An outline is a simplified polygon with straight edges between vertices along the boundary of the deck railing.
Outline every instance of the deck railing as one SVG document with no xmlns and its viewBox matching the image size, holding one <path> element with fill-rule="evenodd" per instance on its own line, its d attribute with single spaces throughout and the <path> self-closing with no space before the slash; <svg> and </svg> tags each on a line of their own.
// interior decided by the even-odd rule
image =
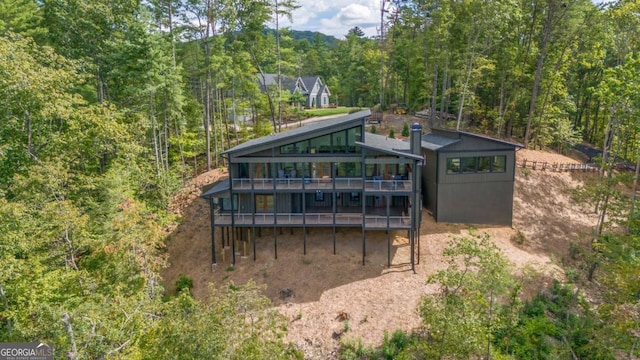
<svg viewBox="0 0 640 360">
<path fill-rule="evenodd" d="M 340 190 L 359 190 L 363 189 L 363 182 L 362 178 L 331 178 L 326 177 L 322 178 L 280 178 L 276 179 L 270 178 L 238 179 L 232 179 L 232 185 L 234 190 L 268 190 L 272 189 L 285 190 L 295 190 L 310 189 L 314 190 L 321 189 L 333 189 L 335 181 L 335 189 Z M 412 187 L 411 180 L 364 180 L 364 191 L 411 191 Z"/>
<path fill-rule="evenodd" d="M 306 225 L 310 226 L 319 225 L 332 225 L 334 220 L 334 213 L 309 213 L 305 214 L 295 213 L 282 213 L 278 214 L 268 213 L 258 213 L 254 214 L 240 213 L 235 213 L 233 221 L 234 225 L 252 225 L 255 218 L 255 225 L 260 226 L 274 225 L 274 219 L 277 220 L 277 225 Z M 371 215 L 364 215 L 365 228 L 386 228 L 388 223 L 390 227 L 399 228 L 410 228 L 410 217 L 406 216 L 393 216 Z M 362 225 L 363 215 L 356 213 L 337 213 L 335 216 L 335 224 L 343 226 L 348 225 L 358 226 Z M 232 225 L 232 213 L 227 213 L 215 212 L 215 225 Z"/>
</svg>

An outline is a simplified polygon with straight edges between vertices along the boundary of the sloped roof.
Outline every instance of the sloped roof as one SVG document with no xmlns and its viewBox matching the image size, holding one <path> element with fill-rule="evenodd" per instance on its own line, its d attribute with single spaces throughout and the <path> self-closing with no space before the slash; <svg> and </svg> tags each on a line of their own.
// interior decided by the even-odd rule
<svg viewBox="0 0 640 360">
<path fill-rule="evenodd" d="M 327 85 L 325 84 L 323 84 L 321 88 L 320 93 L 322 93 L 326 91 L 327 95 L 331 95 L 330 91 Z"/>
<path fill-rule="evenodd" d="M 304 84 L 304 85 L 309 92 L 311 92 L 312 91 L 315 84 L 319 79 L 319 77 L 317 76 L 302 76 L 304 77 L 300 77 L 300 78 Z"/>
<path fill-rule="evenodd" d="M 474 137 L 490 141 L 507 145 L 509 145 L 520 148 L 524 148 L 524 145 L 517 143 L 504 140 L 500 139 L 493 138 L 485 135 L 478 134 L 462 131 L 458 131 L 458 133 L 465 135 Z"/>
<path fill-rule="evenodd" d="M 438 135 L 431 133 L 422 135 L 421 142 L 421 147 L 429 150 L 436 151 L 442 148 L 453 144 L 462 141 L 461 139 Z"/>
<path fill-rule="evenodd" d="M 342 124 L 352 122 L 370 115 L 370 110 L 365 110 L 339 117 L 333 119 L 321 120 L 306 124 L 301 127 L 270 135 L 247 141 L 237 146 L 222 153 L 223 154 L 232 153 L 260 145 L 283 142 L 288 139 L 297 137 L 303 134 L 312 134 L 319 131 L 341 125 Z"/>
<path fill-rule="evenodd" d="M 462 131 L 439 129 L 434 129 L 434 133 L 424 134 L 421 139 L 422 142 L 421 147 L 430 150 L 435 151 L 462 141 L 462 135 L 481 139 L 505 145 L 521 148 L 523 147 L 523 145 L 516 143 L 494 138 L 488 136 Z"/>
<path fill-rule="evenodd" d="M 370 149 L 376 150 L 395 155 L 403 156 L 421 160 L 424 158 L 420 155 L 410 154 L 410 143 L 406 141 L 389 138 L 385 136 L 369 133 L 365 133 L 365 137 L 364 142 L 356 142 L 359 146 Z"/>
<path fill-rule="evenodd" d="M 229 197 L 230 183 L 229 179 L 227 178 L 213 184 L 210 188 L 200 195 L 201 198 L 224 197 Z"/>
<path fill-rule="evenodd" d="M 261 90 L 264 91 L 265 87 L 278 86 L 278 74 L 264 74 L 264 80 L 262 74 L 257 75 Z M 296 80 L 285 75 L 281 74 L 280 77 L 282 89 L 293 91 L 295 87 Z"/>
</svg>

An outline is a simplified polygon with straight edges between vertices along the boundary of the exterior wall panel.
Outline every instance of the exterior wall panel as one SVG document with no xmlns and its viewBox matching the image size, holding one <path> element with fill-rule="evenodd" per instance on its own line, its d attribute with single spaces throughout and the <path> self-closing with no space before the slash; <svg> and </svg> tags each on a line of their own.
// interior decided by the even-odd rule
<svg viewBox="0 0 640 360">
<path fill-rule="evenodd" d="M 482 139 L 470 136 L 461 135 L 463 141 L 456 143 L 451 145 L 446 148 L 447 151 L 471 151 L 496 150 L 502 149 L 505 150 L 509 150 L 513 151 L 513 146 L 496 142 L 489 141 Z"/>
<path fill-rule="evenodd" d="M 292 197 L 291 199 L 292 194 L 288 193 L 277 193 L 276 196 L 276 213 L 291 213 L 292 211 Z"/>
<path fill-rule="evenodd" d="M 423 167 L 422 186 L 423 204 L 432 214 L 436 215 L 437 209 L 436 202 L 437 204 L 437 170 L 438 166 L 437 161 L 437 154 L 432 151 L 424 151 L 425 160 L 425 164 Z"/>
<path fill-rule="evenodd" d="M 501 181 L 499 182 L 489 182 L 468 184 L 438 184 L 438 210 L 436 219 L 439 222 L 504 225 L 512 226 L 513 198 L 513 181 Z"/>
</svg>

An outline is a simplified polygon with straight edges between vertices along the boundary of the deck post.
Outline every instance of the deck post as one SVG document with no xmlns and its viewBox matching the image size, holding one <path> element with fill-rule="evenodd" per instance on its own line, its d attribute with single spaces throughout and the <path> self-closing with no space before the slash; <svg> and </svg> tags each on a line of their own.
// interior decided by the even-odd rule
<svg viewBox="0 0 640 360">
<path fill-rule="evenodd" d="M 303 242 L 303 255 L 306 255 L 306 238 L 307 234 L 306 227 L 306 193 L 302 192 L 302 211 L 303 215 L 302 222 Z"/>
<path fill-rule="evenodd" d="M 335 191 L 333 191 L 332 194 L 332 206 L 333 218 L 332 216 L 333 222 L 333 255 L 336 255 L 336 219 L 337 199 L 337 195 Z"/>
<path fill-rule="evenodd" d="M 415 275 L 416 272 L 416 232 L 415 230 L 411 230 L 411 269 Z"/>
<path fill-rule="evenodd" d="M 386 234 L 387 234 L 388 256 L 388 266 L 390 269 L 391 265 L 391 259 L 390 255 L 391 247 L 391 243 L 389 231 L 387 231 Z"/>
<path fill-rule="evenodd" d="M 334 224 L 333 229 L 333 255 L 336 255 L 336 228 Z"/>
<path fill-rule="evenodd" d="M 278 201 L 277 190 L 276 182 L 280 180 L 276 180 L 275 182 L 274 180 L 273 191 L 273 201 L 274 203 L 272 217 L 273 215 L 273 229 L 274 247 L 274 251 L 275 259 L 277 260 L 278 259 L 277 250 L 277 217 L 276 215 L 277 213 L 276 209 L 278 209 Z M 272 166 L 274 170 L 274 174 L 277 173 L 277 168 L 276 163 L 272 163 Z"/>
<path fill-rule="evenodd" d="M 253 257 L 254 263 L 256 260 L 256 231 L 255 226 L 254 224 L 253 231 L 251 231 L 251 239 L 253 246 Z"/>
<path fill-rule="evenodd" d="M 232 266 L 235 266 L 236 260 L 235 254 L 236 236 L 236 232 L 234 227 L 231 233 L 232 252 Z"/>
<path fill-rule="evenodd" d="M 362 233 L 362 263 L 363 267 L 365 265 L 366 247 L 366 231 L 363 226 Z"/>
<path fill-rule="evenodd" d="M 210 206 L 210 210 L 211 232 L 211 245 L 212 265 L 212 269 L 216 264 L 215 239 L 215 206 L 212 198 L 209 199 Z"/>
<path fill-rule="evenodd" d="M 418 222 L 417 237 L 417 259 L 416 264 L 420 265 L 420 240 L 421 236 L 420 235 L 421 221 Z"/>
</svg>

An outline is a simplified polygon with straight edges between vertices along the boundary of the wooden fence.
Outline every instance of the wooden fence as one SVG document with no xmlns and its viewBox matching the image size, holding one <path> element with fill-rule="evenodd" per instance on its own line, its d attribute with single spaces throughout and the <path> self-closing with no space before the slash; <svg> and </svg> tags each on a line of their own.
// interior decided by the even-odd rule
<svg viewBox="0 0 640 360">
<path fill-rule="evenodd" d="M 552 163 L 544 161 L 533 161 L 525 159 L 521 161 L 517 161 L 516 164 L 518 167 L 531 169 L 535 170 L 550 171 L 555 171 L 559 172 L 564 171 L 599 171 L 600 169 L 598 165 L 592 164 L 563 163 Z"/>
</svg>

